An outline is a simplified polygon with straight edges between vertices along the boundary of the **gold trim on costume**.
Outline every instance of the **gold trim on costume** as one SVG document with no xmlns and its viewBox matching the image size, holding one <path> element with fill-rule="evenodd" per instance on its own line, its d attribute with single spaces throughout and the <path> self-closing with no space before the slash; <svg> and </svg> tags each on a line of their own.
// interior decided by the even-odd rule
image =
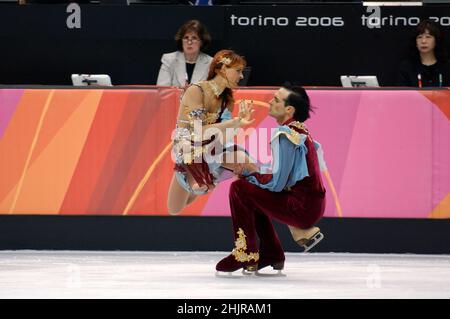
<svg viewBox="0 0 450 319">
<path fill-rule="evenodd" d="M 216 98 L 219 98 L 220 96 L 224 90 L 221 91 L 216 83 L 214 83 L 211 79 L 210 81 L 206 81 L 206 84 L 207 82 L 209 86 Z"/>
<path fill-rule="evenodd" d="M 292 126 L 305 131 L 306 132 L 308 132 L 308 130 L 306 126 L 303 122 L 295 121 L 290 123 L 289 122 L 288 126 Z"/>
<path fill-rule="evenodd" d="M 203 145 L 201 140 L 201 136 L 196 137 L 195 134 L 194 129 L 196 121 L 199 126 L 209 125 L 214 123 L 218 120 L 220 113 L 218 112 L 207 112 L 203 106 L 190 111 L 188 106 L 184 106 L 184 114 L 188 120 L 177 120 L 185 125 L 182 127 L 177 124 L 177 129 L 184 130 L 182 134 L 177 136 L 174 140 L 176 152 L 182 156 L 184 164 L 191 164 L 198 158 L 200 162 L 204 153 L 208 153 L 210 150 L 209 144 Z"/>
<path fill-rule="evenodd" d="M 283 131 L 279 131 L 272 137 L 271 141 L 272 141 L 281 135 L 285 135 L 292 143 L 296 145 L 300 145 L 301 139 L 301 135 L 309 136 L 306 134 L 302 134 L 289 127 L 290 126 L 292 126 L 302 130 L 308 133 L 308 129 L 304 123 L 297 121 L 295 121 L 288 124 L 289 129 L 289 132 Z"/>
<path fill-rule="evenodd" d="M 216 122 L 216 121 L 219 117 L 220 112 L 207 112 L 205 108 L 203 107 L 195 109 L 191 111 L 189 111 L 189 107 L 187 106 L 183 106 L 184 108 L 184 112 L 183 110 L 184 115 L 188 118 L 188 121 L 184 120 L 177 120 L 179 121 L 188 122 L 192 125 L 193 125 L 193 121 L 198 120 L 202 121 L 202 125 L 208 124 L 212 124 Z"/>
<path fill-rule="evenodd" d="M 289 132 L 281 131 L 277 132 L 273 137 L 271 140 L 272 141 L 274 140 L 281 135 L 285 135 L 292 143 L 296 145 L 300 145 L 301 138 L 300 133 L 297 132 L 292 129 L 291 128 Z"/>
<path fill-rule="evenodd" d="M 238 232 L 237 230 L 238 237 L 235 241 L 235 249 L 233 249 L 232 254 L 238 262 L 249 262 L 253 259 L 256 263 L 259 259 L 259 252 L 251 252 L 247 254 L 245 251 L 247 250 L 246 236 L 242 228 L 239 228 Z"/>
<path fill-rule="evenodd" d="M 288 126 L 292 126 L 302 130 L 305 131 L 307 137 L 312 143 L 313 141 L 306 126 L 303 122 L 295 121 L 290 123 L 289 122 Z"/>
</svg>

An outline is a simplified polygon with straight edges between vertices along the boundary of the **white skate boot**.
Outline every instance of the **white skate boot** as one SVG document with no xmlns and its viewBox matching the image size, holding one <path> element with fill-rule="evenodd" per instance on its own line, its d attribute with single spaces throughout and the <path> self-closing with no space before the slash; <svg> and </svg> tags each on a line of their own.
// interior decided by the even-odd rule
<svg viewBox="0 0 450 319">
<path fill-rule="evenodd" d="M 307 252 L 310 250 L 320 242 L 324 237 L 324 235 L 320 232 L 320 228 L 316 227 L 312 227 L 307 229 L 301 229 L 296 227 L 290 226 L 288 226 L 291 232 L 293 238 L 300 246 L 304 247 L 304 251 L 302 252 Z"/>
</svg>

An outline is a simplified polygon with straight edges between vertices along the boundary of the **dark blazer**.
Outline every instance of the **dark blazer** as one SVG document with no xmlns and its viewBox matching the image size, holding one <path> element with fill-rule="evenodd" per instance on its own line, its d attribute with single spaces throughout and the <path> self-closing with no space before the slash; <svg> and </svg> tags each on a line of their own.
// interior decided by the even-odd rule
<svg viewBox="0 0 450 319">
<path fill-rule="evenodd" d="M 418 74 L 422 75 L 421 76 L 422 87 L 440 87 L 438 86 L 446 87 L 450 86 L 450 63 L 437 62 L 433 65 L 429 66 L 424 65 L 419 61 L 409 59 L 401 62 L 399 69 L 398 80 L 398 85 L 401 86 L 415 87 L 419 87 Z M 442 84 L 440 81 L 441 78 Z"/>
</svg>

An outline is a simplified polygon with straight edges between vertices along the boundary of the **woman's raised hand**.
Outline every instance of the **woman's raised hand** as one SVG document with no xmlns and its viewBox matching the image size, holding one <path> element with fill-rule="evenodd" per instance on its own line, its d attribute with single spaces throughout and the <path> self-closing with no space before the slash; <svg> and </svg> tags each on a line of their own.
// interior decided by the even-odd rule
<svg viewBox="0 0 450 319">
<path fill-rule="evenodd" d="M 240 125 L 249 125 L 254 122 L 255 119 L 252 119 L 252 117 L 254 112 L 253 105 L 253 101 L 252 99 L 249 103 L 247 100 L 241 100 L 239 104 L 239 111 L 238 116 L 240 121 Z"/>
</svg>

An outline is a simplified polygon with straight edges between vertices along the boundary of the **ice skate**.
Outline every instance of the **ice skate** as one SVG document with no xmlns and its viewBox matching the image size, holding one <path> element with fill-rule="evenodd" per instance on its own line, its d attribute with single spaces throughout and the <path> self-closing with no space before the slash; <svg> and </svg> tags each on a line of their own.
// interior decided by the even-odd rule
<svg viewBox="0 0 450 319">
<path fill-rule="evenodd" d="M 310 250 L 320 242 L 324 237 L 324 235 L 320 232 L 320 228 L 316 227 L 312 227 L 307 229 L 301 229 L 296 227 L 290 226 L 288 226 L 291 232 L 293 238 L 300 246 L 304 247 L 304 251 L 302 252 L 307 252 Z"/>
<path fill-rule="evenodd" d="M 220 261 L 216 266 L 216 276 L 219 277 L 232 278 L 236 278 L 244 276 L 254 276 L 257 270 L 258 264 L 255 262 L 241 262 L 237 261 L 234 255 L 230 254 L 230 255 Z M 242 268 L 242 276 L 236 272 Z"/>
<path fill-rule="evenodd" d="M 265 260 L 262 257 L 258 264 L 257 270 L 255 274 L 256 276 L 267 277 L 282 277 L 287 276 L 281 272 L 284 268 L 284 259 L 280 261 L 270 260 L 269 259 Z M 272 268 L 272 270 L 263 272 L 259 271 L 269 266 L 273 267 Z"/>
</svg>

